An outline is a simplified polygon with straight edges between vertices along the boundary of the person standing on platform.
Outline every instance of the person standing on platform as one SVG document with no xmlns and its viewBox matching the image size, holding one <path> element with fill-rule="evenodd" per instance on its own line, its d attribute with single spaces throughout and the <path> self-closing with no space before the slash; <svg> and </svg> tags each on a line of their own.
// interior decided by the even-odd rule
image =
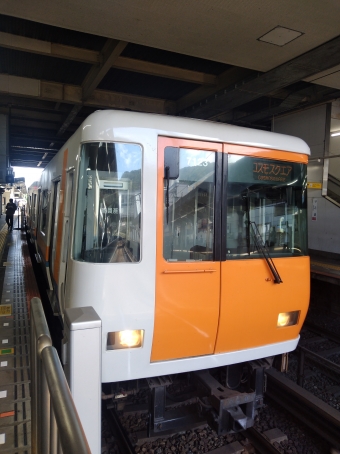
<svg viewBox="0 0 340 454">
<path fill-rule="evenodd" d="M 15 212 L 17 208 L 16 204 L 13 201 L 13 199 L 9 199 L 9 203 L 7 203 L 6 208 L 6 222 L 8 226 L 8 230 L 12 230 L 13 228 L 13 217 Z"/>
</svg>

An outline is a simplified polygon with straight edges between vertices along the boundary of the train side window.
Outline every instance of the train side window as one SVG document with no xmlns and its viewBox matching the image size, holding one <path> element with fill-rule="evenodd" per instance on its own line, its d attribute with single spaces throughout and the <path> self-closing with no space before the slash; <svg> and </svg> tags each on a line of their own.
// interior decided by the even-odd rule
<svg viewBox="0 0 340 454">
<path fill-rule="evenodd" d="M 163 256 L 168 261 L 213 261 L 214 234 L 214 204 L 215 182 L 215 162 L 216 152 L 190 149 L 180 149 L 179 156 L 179 175 L 177 179 L 164 179 L 164 209 Z"/>
<path fill-rule="evenodd" d="M 79 169 L 76 217 L 73 252 L 73 259 L 81 261 L 99 263 L 139 262 L 141 257 L 140 244 L 141 215 L 142 207 L 142 147 L 134 144 L 99 142 L 83 144 L 81 151 Z"/>
<path fill-rule="evenodd" d="M 32 222 L 35 222 L 36 216 L 36 200 L 37 194 L 33 194 L 32 196 L 31 207 L 31 212 Z"/>
<path fill-rule="evenodd" d="M 41 200 L 41 216 L 40 231 L 44 233 L 46 236 L 47 230 L 48 212 L 49 198 L 49 194 L 48 190 L 44 190 L 42 191 Z"/>
</svg>

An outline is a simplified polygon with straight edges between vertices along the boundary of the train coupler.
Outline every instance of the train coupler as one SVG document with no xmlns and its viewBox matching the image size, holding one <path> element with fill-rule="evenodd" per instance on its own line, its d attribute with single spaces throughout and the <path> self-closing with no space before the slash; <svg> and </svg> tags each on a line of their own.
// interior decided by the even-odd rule
<svg viewBox="0 0 340 454">
<path fill-rule="evenodd" d="M 252 426 L 254 422 L 256 401 L 256 392 L 241 392 L 225 387 L 207 371 L 198 371 L 194 373 L 196 379 L 197 385 L 203 394 L 209 394 L 208 400 L 211 406 L 206 415 L 208 423 L 219 435 L 238 432 L 246 429 Z"/>
</svg>

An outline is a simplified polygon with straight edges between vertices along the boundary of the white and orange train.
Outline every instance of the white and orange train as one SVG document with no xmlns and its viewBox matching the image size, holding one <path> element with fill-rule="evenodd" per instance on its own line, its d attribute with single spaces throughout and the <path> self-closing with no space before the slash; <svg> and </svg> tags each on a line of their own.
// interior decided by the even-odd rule
<svg viewBox="0 0 340 454">
<path fill-rule="evenodd" d="M 43 171 L 40 182 L 29 191 L 28 221 L 51 286 L 58 299 L 61 313 L 68 307 L 93 306 L 102 321 L 102 382 L 112 382 L 214 368 L 275 356 L 294 350 L 308 309 L 310 288 L 309 258 L 307 254 L 307 209 L 306 172 L 309 148 L 302 140 L 289 136 L 204 121 L 149 114 L 107 110 L 96 112 L 88 117 Z"/>
</svg>

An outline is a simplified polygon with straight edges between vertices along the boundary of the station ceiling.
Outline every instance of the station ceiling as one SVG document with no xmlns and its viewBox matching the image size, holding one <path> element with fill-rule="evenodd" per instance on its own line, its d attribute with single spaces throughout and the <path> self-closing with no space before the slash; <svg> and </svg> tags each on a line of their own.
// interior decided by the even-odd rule
<svg viewBox="0 0 340 454">
<path fill-rule="evenodd" d="M 104 0 L 44 0 L 20 0 L 16 1 L 2 0 L 0 4 L 0 113 L 9 114 L 9 152 L 11 166 L 44 167 L 85 118 L 95 110 L 109 108 L 158 113 L 212 120 L 263 129 L 270 129 L 272 119 L 276 116 L 340 98 L 340 37 L 339 33 L 340 3 L 333 0 L 284 1 L 270 0 L 253 1 L 249 0 Z"/>
</svg>

